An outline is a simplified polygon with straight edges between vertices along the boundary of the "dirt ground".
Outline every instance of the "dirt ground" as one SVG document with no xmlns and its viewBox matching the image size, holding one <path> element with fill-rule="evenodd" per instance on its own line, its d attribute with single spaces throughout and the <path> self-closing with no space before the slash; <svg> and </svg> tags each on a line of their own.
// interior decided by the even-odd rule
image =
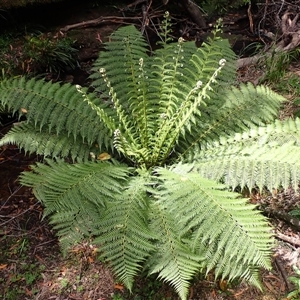
<svg viewBox="0 0 300 300">
<path fill-rule="evenodd" d="M 20 173 L 29 169 L 30 165 L 42 158 L 34 156 L 28 156 L 14 146 L 10 145 L 0 148 L 0 300 L 18 300 L 27 299 L 46 300 L 50 299 L 59 300 L 106 300 L 139 299 L 147 300 L 178 299 L 171 288 L 164 284 L 155 280 L 155 277 L 146 278 L 142 276 L 138 278 L 132 294 L 125 290 L 123 286 L 115 280 L 107 265 L 97 260 L 97 248 L 89 241 L 75 247 L 64 258 L 61 253 L 55 233 L 46 220 L 42 218 L 43 208 L 35 198 L 30 189 L 20 186 L 18 179 Z M 118 19 L 127 16 L 132 17 L 132 21 L 138 24 L 139 20 L 134 19 L 135 6 L 126 10 L 110 1 L 105 5 L 99 5 L 97 1 L 86 3 L 75 1 L 71 9 L 67 9 L 60 4 L 48 12 L 48 19 L 44 26 L 61 35 L 71 37 L 77 40 L 78 56 L 78 68 L 60 74 L 59 80 L 83 85 L 87 84 L 90 66 L 96 58 L 102 44 L 114 29 L 124 23 L 130 23 L 130 19 Z M 300 236 L 299 231 L 289 226 L 279 218 L 270 214 L 270 221 L 278 238 L 274 248 L 273 271 L 262 271 L 263 292 L 240 282 L 228 284 L 224 281 L 215 282 L 211 274 L 204 277 L 195 278 L 190 291 L 190 300 L 251 300 L 282 300 L 293 287 L 287 279 L 292 273 L 292 265 L 299 265 L 299 246 Z M 299 198 L 292 190 L 272 197 L 252 196 L 251 201 L 262 205 L 280 209 L 286 211 L 298 204 Z M 192 39 L 201 37 L 202 32 L 189 22 L 185 16 L 176 15 L 178 22 L 176 30 Z M 235 17 L 237 21 L 233 28 L 239 32 L 239 43 L 234 42 L 238 52 L 248 25 L 243 22 L 245 11 L 226 16 L 228 20 Z M 101 23 L 94 27 L 80 27 L 65 31 L 67 25 L 75 24 L 100 17 L 110 17 L 109 21 Z M 0 139 L 17 119 L 12 118 L 2 120 L 0 131 Z M 160 15 L 164 7 L 157 7 L 153 12 L 153 22 L 157 21 L 156 15 Z M 147 34 L 150 42 L 153 38 L 151 29 Z M 280 236 L 289 237 L 290 241 L 279 238 Z M 42 25 L 43 19 L 36 19 Z M 38 8 L 35 14 L 40 15 Z M 24 23 L 29 21 L 24 17 Z"/>
</svg>

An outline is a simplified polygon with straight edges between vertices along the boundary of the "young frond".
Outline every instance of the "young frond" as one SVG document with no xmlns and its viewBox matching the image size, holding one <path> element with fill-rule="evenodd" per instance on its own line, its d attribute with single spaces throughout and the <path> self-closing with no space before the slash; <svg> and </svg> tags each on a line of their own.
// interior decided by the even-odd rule
<svg viewBox="0 0 300 300">
<path fill-rule="evenodd" d="M 236 84 L 236 56 L 229 45 L 229 41 L 225 39 L 221 39 L 220 37 L 214 36 L 214 37 L 201 45 L 193 55 L 190 64 L 189 70 L 190 76 L 195 80 L 200 80 L 204 83 L 208 82 L 212 75 L 216 69 L 216 64 L 218 64 L 223 60 L 225 64 L 223 71 L 218 76 L 217 81 L 217 86 L 220 86 L 222 88 L 232 85 Z M 215 91 L 216 87 L 213 88 Z"/>
<path fill-rule="evenodd" d="M 202 111 L 207 111 L 207 106 L 211 107 L 215 106 L 218 99 L 212 97 L 215 93 L 224 83 L 231 84 L 235 81 L 235 65 L 234 60 L 235 56 L 228 46 L 228 42 L 217 38 L 215 40 L 211 40 L 209 44 L 205 44 L 201 47 L 197 49 L 194 43 L 185 42 L 180 38 L 177 44 L 173 44 L 167 52 L 161 51 L 162 54 L 154 57 L 154 62 L 158 59 L 158 63 L 153 65 L 157 90 L 153 90 L 152 97 L 161 98 L 157 120 L 158 126 L 158 132 L 154 139 L 153 161 L 165 161 L 179 139 L 185 139 L 186 134 L 190 134 L 196 124 L 203 122 Z"/>
<path fill-rule="evenodd" d="M 220 275 L 231 280 L 241 276 L 255 285 L 260 280 L 255 276 L 260 267 L 271 269 L 270 259 L 271 235 L 267 221 L 253 205 L 245 205 L 247 199 L 238 198 L 238 194 L 227 192 L 224 185 L 205 179 L 198 174 L 190 171 L 194 166 L 180 164 L 170 170 L 162 168 L 157 170 L 161 183 L 158 189 L 157 196 L 164 205 L 166 210 L 170 213 L 177 222 L 176 228 L 180 230 L 179 237 L 185 240 L 189 240 L 190 246 L 194 253 L 205 257 L 207 270 L 215 269 L 216 276 Z"/>
<path fill-rule="evenodd" d="M 101 93 L 100 97 L 111 104 L 114 108 L 118 121 L 116 128 L 120 133 L 122 140 L 116 144 L 118 151 L 130 156 L 134 149 L 145 153 L 149 147 L 150 137 L 155 134 L 153 118 L 149 113 L 154 106 L 148 99 L 148 90 L 150 86 L 148 70 L 149 68 L 149 58 L 147 54 L 148 48 L 144 38 L 134 26 L 129 26 L 125 28 L 121 28 L 111 36 L 111 41 L 105 44 L 106 51 L 101 52 L 99 58 L 96 60 L 91 77 L 93 81 L 92 85 Z M 136 158 L 132 157 L 130 158 L 139 163 L 147 164 L 147 159 L 142 155 L 136 155 Z"/>
<path fill-rule="evenodd" d="M 213 95 L 214 98 L 218 97 L 219 105 L 209 105 L 203 110 L 200 118 L 196 120 L 195 124 L 191 127 L 190 131 L 185 137 L 181 137 L 177 146 L 178 151 L 181 153 L 182 157 L 187 157 L 192 156 L 203 149 L 207 143 L 215 142 L 221 136 L 229 136 L 235 133 L 242 132 L 249 129 L 255 125 L 263 125 L 273 120 L 276 116 L 281 105 L 285 98 L 275 93 L 267 87 L 258 86 L 256 87 L 249 83 L 247 84 L 241 84 L 238 88 L 232 87 L 224 88 L 222 94 Z"/>
</svg>

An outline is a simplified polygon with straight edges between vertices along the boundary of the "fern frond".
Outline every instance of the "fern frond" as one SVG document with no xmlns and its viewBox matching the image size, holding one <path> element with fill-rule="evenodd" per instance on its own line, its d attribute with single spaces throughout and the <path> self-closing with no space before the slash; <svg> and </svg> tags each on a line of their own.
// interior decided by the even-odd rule
<svg viewBox="0 0 300 300">
<path fill-rule="evenodd" d="M 61 158 L 70 158 L 74 161 L 81 162 L 91 159 L 91 153 L 94 153 L 96 157 L 100 154 L 99 149 L 96 144 L 94 145 L 89 145 L 80 140 L 74 138 L 66 133 L 61 132 L 59 136 L 54 132 L 41 131 L 30 123 L 21 122 L 21 123 L 15 125 L 0 141 L 0 146 L 7 144 L 16 144 L 20 148 L 24 149 L 25 153 L 43 155 L 44 157 Z"/>
<path fill-rule="evenodd" d="M 192 42 L 185 42 L 182 38 L 171 44 L 169 19 L 161 24 L 164 29 L 159 49 L 150 55 L 145 39 L 134 26 L 120 28 L 114 33 L 97 60 L 91 77 L 94 90 L 91 94 L 86 88 L 32 79 L 18 78 L 0 81 L 0 106 L 26 115 L 26 121 L 16 126 L 0 141 L 0 145 L 13 142 L 28 152 L 42 154 L 46 159 L 32 168 L 32 172 L 21 175 L 21 183 L 32 187 L 36 196 L 45 206 L 44 213 L 56 227 L 64 249 L 86 238 L 95 237 L 103 258 L 107 259 L 118 277 L 131 289 L 134 278 L 144 266 L 174 287 L 183 300 L 187 299 L 189 282 L 198 271 L 213 270 L 217 276 L 231 280 L 240 277 L 259 287 L 259 267 L 270 268 L 270 250 L 273 243 L 266 218 L 235 193 L 230 193 L 226 188 L 240 186 L 276 187 L 280 185 L 287 187 L 291 182 L 295 188 L 300 180 L 300 141 L 300 119 L 272 123 L 283 98 L 267 88 L 244 84 L 237 87 L 235 75 L 235 56 L 228 42 L 215 36 L 199 48 Z M 116 156 L 128 165 L 117 164 Z M 169 168 L 171 163 L 181 161 Z"/>
<path fill-rule="evenodd" d="M 199 174 L 191 172 L 193 165 L 180 165 L 170 170 L 162 168 L 157 170 L 161 182 L 158 195 L 168 211 L 177 222 L 176 227 L 180 229 L 180 236 L 183 241 L 187 238 L 194 253 L 205 257 L 207 270 L 215 269 L 216 276 L 221 275 L 223 279 L 227 277 L 231 280 L 241 276 L 254 285 L 259 286 L 259 281 L 257 274 L 260 267 L 271 269 L 270 257 L 272 244 L 270 230 L 267 221 L 253 205 L 246 205 L 246 199 L 238 198 L 238 194 L 227 192 L 225 186 L 203 178 Z"/>
<path fill-rule="evenodd" d="M 161 161 L 165 160 L 178 140 L 180 135 L 183 139 L 186 133 L 192 130 L 194 125 L 197 121 L 202 123 L 202 110 L 206 110 L 207 105 L 214 106 L 210 99 L 213 94 L 215 89 L 218 90 L 219 86 L 225 79 L 220 69 L 224 66 L 219 66 L 217 62 L 227 60 L 225 67 L 227 84 L 231 83 L 236 79 L 233 70 L 235 71 L 235 64 L 232 62 L 235 57 L 232 51 L 228 51 L 228 42 L 217 38 L 211 40 L 209 45 L 205 44 L 196 51 L 194 43 L 184 43 L 180 39 L 176 50 L 175 46 L 165 53 L 170 53 L 171 59 L 165 54 L 167 62 L 160 61 L 160 66 L 156 66 L 159 71 L 155 73 L 157 80 L 161 82 L 163 88 L 159 95 L 160 99 L 166 99 L 159 105 L 160 111 L 158 118 L 159 129 L 155 140 L 154 153 L 156 156 L 153 160 L 157 160 L 158 154 L 162 156 Z M 216 80 L 219 75 L 221 80 L 220 84 Z M 166 70 L 162 67 L 166 65 Z"/>
<path fill-rule="evenodd" d="M 254 125 L 262 125 L 274 120 L 278 113 L 280 106 L 285 100 L 285 98 L 275 93 L 267 87 L 261 86 L 256 87 L 249 83 L 247 84 L 241 84 L 238 88 L 234 87 L 230 87 L 224 88 L 223 92 L 218 94 L 219 105 L 207 106 L 202 112 L 201 118 L 193 125 L 190 132 L 185 136 L 180 138 L 177 148 L 181 153 L 184 158 L 204 148 L 206 143 L 210 143 L 219 138 L 220 135 L 224 136 L 248 130 Z"/>
<path fill-rule="evenodd" d="M 149 139 L 153 132 L 153 128 L 149 124 L 153 125 L 153 121 L 148 114 L 152 106 L 148 100 L 147 91 L 149 88 L 148 75 L 146 70 L 149 69 L 147 51 L 148 47 L 142 34 L 133 26 L 129 26 L 125 28 L 121 28 L 111 36 L 111 41 L 105 44 L 106 51 L 101 52 L 99 57 L 96 61 L 93 70 L 95 73 L 90 76 L 93 80 L 92 85 L 96 87 L 97 91 L 102 92 L 101 99 L 108 99 L 114 107 L 118 120 L 119 125 L 117 128 L 122 136 L 124 144 L 119 144 L 119 150 L 126 153 L 135 151 L 132 149 L 143 149 L 144 153 L 149 147 Z M 134 144 L 133 148 L 129 147 Z"/>
<path fill-rule="evenodd" d="M 197 272 L 202 269 L 201 262 L 204 258 L 200 255 L 193 253 L 189 247 L 181 238 L 181 234 L 178 228 L 178 223 L 180 220 L 173 214 L 170 211 L 163 201 L 157 201 L 152 204 L 152 216 L 151 225 L 152 231 L 156 233 L 158 240 L 155 251 L 150 258 L 148 264 L 151 273 L 158 273 L 158 277 L 171 284 L 175 289 L 181 298 L 182 299 L 187 299 L 190 283 L 190 281 Z"/>
<path fill-rule="evenodd" d="M 84 102 L 81 94 L 77 91 L 76 87 L 68 84 L 64 85 L 32 79 L 27 81 L 25 78 L 8 79 L 0 82 L 0 95 L 1 103 L 14 112 L 26 112 L 26 116 L 27 122 L 32 123 L 37 128 L 44 131 L 55 132 L 58 136 L 61 132 L 65 132 L 76 139 L 80 139 L 90 144 L 97 143 L 100 148 L 112 147 L 112 137 L 113 133 L 111 129 L 114 125 L 114 119 L 108 116 L 105 121 L 109 121 L 109 125 L 102 121 L 96 113 Z M 90 97 L 95 104 L 105 109 L 107 106 L 98 99 L 95 95 L 91 94 Z"/>
<path fill-rule="evenodd" d="M 146 191 L 146 185 L 148 182 L 147 176 L 139 176 L 130 180 L 128 188 L 122 192 L 122 196 L 107 204 L 107 208 L 105 212 L 105 216 L 97 222 L 98 228 L 93 233 L 96 237 L 95 242 L 102 246 L 100 249 L 103 254 L 102 256 L 109 261 L 115 273 L 118 277 L 126 286 L 131 291 L 134 278 L 142 267 L 142 263 L 150 254 L 154 249 L 152 242 L 154 238 L 148 227 L 149 201 Z"/>
<path fill-rule="evenodd" d="M 199 152 L 191 158 L 195 163 L 195 167 L 200 174 L 205 177 L 216 180 L 222 180 L 229 186 L 233 188 L 239 186 L 252 188 L 257 186 L 261 189 L 265 187 L 270 189 L 277 188 L 281 186 L 285 188 L 291 185 L 296 189 L 300 180 L 300 156 L 299 152 L 300 138 L 300 119 L 288 119 L 283 121 L 278 120 L 271 124 L 265 126 L 255 127 L 248 131 L 241 134 L 237 134 L 229 138 L 221 138 L 219 143 L 215 142 L 207 149 Z"/>
<path fill-rule="evenodd" d="M 128 167 L 105 162 L 93 162 L 70 165 L 62 161 L 54 162 L 47 159 L 48 165 L 37 163 L 37 165 L 32 167 L 32 172 L 26 172 L 22 174 L 20 181 L 24 185 L 33 187 L 35 196 L 45 205 L 44 216 L 51 216 L 51 222 L 55 224 L 63 246 L 69 246 L 79 241 L 88 233 L 90 234 L 92 229 L 102 216 L 106 205 L 120 195 L 129 172 Z"/>
</svg>

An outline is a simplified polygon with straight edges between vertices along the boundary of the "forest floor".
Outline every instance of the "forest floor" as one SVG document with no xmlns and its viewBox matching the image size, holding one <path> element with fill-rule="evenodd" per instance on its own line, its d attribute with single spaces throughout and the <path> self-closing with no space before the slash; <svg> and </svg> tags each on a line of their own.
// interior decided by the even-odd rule
<svg viewBox="0 0 300 300">
<path fill-rule="evenodd" d="M 40 300 L 127 300 L 131 299 L 152 300 L 177 300 L 177 296 L 169 286 L 151 277 L 142 276 L 138 278 L 131 294 L 115 279 L 108 266 L 97 259 L 97 250 L 92 243 L 87 242 L 76 246 L 64 257 L 60 251 L 58 241 L 52 228 L 47 219 L 42 219 L 43 207 L 36 199 L 30 189 L 19 184 L 18 179 L 21 172 L 29 170 L 30 165 L 43 158 L 26 155 L 11 144 L 0 149 L 0 299 L 9 300 L 35 299 Z M 107 40 L 112 31 L 124 23 L 135 22 L 139 22 L 134 16 L 134 8 L 129 12 L 111 3 L 103 6 L 94 2 L 81 4 L 80 1 L 70 9 L 56 6 L 54 10 L 47 13 L 52 20 L 51 24 L 38 19 L 39 11 L 37 11 L 36 20 L 48 30 L 77 40 L 78 58 L 78 65 L 75 69 L 60 73 L 56 79 L 83 85 L 87 84 L 90 67 L 97 56 L 103 42 Z M 263 292 L 240 282 L 214 281 L 213 273 L 195 278 L 190 289 L 190 300 L 254 300 L 283 300 L 294 287 L 287 278 L 293 274 L 292 266 L 299 266 L 300 242 L 300 232 L 270 212 L 270 222 L 277 238 L 274 248 L 273 267 L 271 271 L 262 271 Z M 273 195 L 252 194 L 250 198 L 252 203 L 286 212 L 300 204 L 300 196 L 291 190 Z M 247 35 L 246 9 L 225 16 L 223 21 L 229 20 L 233 27 L 228 29 L 228 33 L 236 31 L 239 38 L 233 42 L 238 52 L 254 39 Z M 201 39 L 203 34 L 186 19 L 177 15 L 179 21 L 175 31 L 186 34 L 186 38 Z M 88 20 L 109 17 L 104 22 L 92 27 L 86 26 L 65 30 L 67 25 L 76 24 Z M 254 81 L 259 70 L 244 69 L 239 72 L 242 81 Z M 16 119 L 4 119 L 0 128 L 0 138 L 5 134 Z M 155 13 L 159 15 L 163 7 L 152 12 L 155 22 Z M 149 41 L 153 42 L 153 32 L 148 32 Z M 53 74 L 48 74 L 48 78 L 53 78 Z M 129 18 L 121 19 L 127 14 Z"/>
</svg>

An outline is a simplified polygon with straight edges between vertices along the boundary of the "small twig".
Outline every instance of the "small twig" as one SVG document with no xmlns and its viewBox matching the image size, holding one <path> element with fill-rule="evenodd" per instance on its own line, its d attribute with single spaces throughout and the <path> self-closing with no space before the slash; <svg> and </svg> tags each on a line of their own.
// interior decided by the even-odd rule
<svg viewBox="0 0 300 300">
<path fill-rule="evenodd" d="M 41 243 L 36 246 L 35 246 L 33 254 L 35 255 L 38 248 L 39 248 L 53 242 L 57 242 L 57 239 L 55 238 L 53 239 L 52 239 L 48 241 Z"/>
<path fill-rule="evenodd" d="M 152 0 L 150 0 L 150 2 L 147 7 L 144 4 L 142 8 L 143 16 L 143 21 L 142 25 L 141 32 L 144 33 L 146 26 L 149 26 L 149 20 L 150 18 L 148 16 L 149 10 L 152 4 Z"/>
<path fill-rule="evenodd" d="M 146 26 L 150 25 L 149 24 L 148 10 L 146 6 L 144 4 L 142 7 L 142 16 L 143 14 L 142 22 L 141 33 L 143 34 L 145 30 Z"/>
<path fill-rule="evenodd" d="M 142 3 L 147 2 L 147 0 L 138 0 L 134 1 L 134 2 L 129 4 L 126 6 L 127 8 L 134 7 Z"/>
<path fill-rule="evenodd" d="M 292 286 L 289 280 L 288 281 L 288 276 L 286 271 L 282 264 L 281 260 L 277 257 L 275 257 L 275 263 L 285 283 L 287 290 L 290 291 L 292 290 Z"/>
<path fill-rule="evenodd" d="M 249 4 L 247 12 L 249 20 L 249 25 L 251 33 L 254 33 L 253 22 L 253 17 L 251 11 L 251 2 L 249 2 Z"/>
<path fill-rule="evenodd" d="M 11 194 L 5 201 L 0 208 L 5 206 L 10 199 L 20 190 L 22 186 L 20 186 L 12 193 Z M 1 214 L 0 216 L 1 218 Z M 9 188 L 10 190 L 10 187 Z"/>
<path fill-rule="evenodd" d="M 35 206 L 37 206 L 38 203 L 33 204 L 30 208 L 29 208 L 14 216 L 9 216 L 9 220 L 5 221 L 0 224 L 0 226 L 2 226 L 8 223 L 9 223 L 19 217 L 25 214 L 29 211 L 32 211 Z M 1 216 L 0 214 L 0 218 L 1 217 L 3 218 L 7 216 Z"/>
</svg>

